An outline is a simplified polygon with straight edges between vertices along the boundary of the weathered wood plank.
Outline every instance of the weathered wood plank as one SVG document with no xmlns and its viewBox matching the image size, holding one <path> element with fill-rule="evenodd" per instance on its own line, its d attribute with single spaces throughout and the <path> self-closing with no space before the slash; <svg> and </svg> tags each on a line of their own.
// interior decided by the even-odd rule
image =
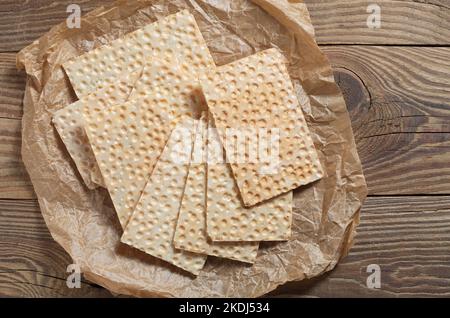
<svg viewBox="0 0 450 318">
<path fill-rule="evenodd" d="M 364 205 L 361 216 L 361 224 L 358 228 L 355 244 L 350 253 L 338 266 L 335 270 L 319 278 L 304 282 L 290 283 L 278 289 L 273 295 L 293 296 L 346 297 L 427 297 L 431 296 L 440 297 L 450 297 L 450 196 L 430 197 L 411 197 L 369 197 Z M 367 267 L 372 264 L 379 265 L 381 270 L 381 289 L 369 289 L 366 284 L 368 276 Z"/>
<path fill-rule="evenodd" d="M 13 199 L 26 199 L 35 197 L 34 191 L 31 182 L 23 164 L 20 151 L 21 147 L 21 120 L 14 119 L 0 118 L 0 198 Z"/>
<path fill-rule="evenodd" d="M 40 213 L 38 203 L 34 200 L 0 200 L 0 249 L 0 296 L 37 297 L 106 297 L 111 294 L 103 289 L 90 283 L 83 281 L 80 289 L 69 289 L 66 284 L 67 275 L 66 270 L 68 265 L 72 263 L 71 258 L 52 238 Z"/>
<path fill-rule="evenodd" d="M 270 295 L 288 296 L 350 297 L 361 296 L 389 297 L 408 296 L 450 296 L 450 196 L 432 197 L 369 197 L 364 207 L 355 245 L 349 254 L 333 272 L 312 281 L 286 284 Z M 53 240 L 49 234 L 35 201 L 0 200 L 0 253 L 0 291 L 3 296 L 108 296 L 107 291 L 84 284 L 81 290 L 67 289 L 66 284 L 66 267 L 71 262 L 69 257 Z M 368 289 L 366 285 L 368 274 L 366 270 L 371 263 L 381 266 L 381 290 Z"/>
<path fill-rule="evenodd" d="M 13 118 L 17 119 L 21 118 L 23 113 L 22 104 L 25 86 L 25 80 L 26 76 L 24 72 L 19 72 L 16 67 L 16 55 L 9 53 L 0 53 L 0 118 Z"/>
<path fill-rule="evenodd" d="M 450 5 L 448 1 L 437 0 L 431 1 L 409 0 L 395 1 L 383 0 L 379 1 L 363 0 L 349 0 L 345 1 L 333 0 L 306 0 L 317 36 L 317 41 L 321 44 L 376 44 L 381 45 L 385 44 L 408 45 L 450 45 Z M 368 28 L 367 21 L 369 14 L 367 10 L 370 4 L 377 4 L 381 10 L 381 27 L 377 29 Z"/>
<path fill-rule="evenodd" d="M 79 5 L 83 13 L 87 13 L 97 7 L 114 2 L 111 0 L 80 0 L 75 2 L 71 0 L 60 0 L 56 1 L 46 0 L 22 0 L 14 1 L 8 0 L 0 2 L 0 52 L 16 52 L 28 45 L 48 31 L 52 27 L 66 20 L 69 14 L 66 12 L 68 5 L 75 3 Z"/>
<path fill-rule="evenodd" d="M 334 66 L 337 81 L 343 91 L 351 117 L 359 153 L 362 160 L 370 194 L 384 195 L 411 194 L 450 194 L 450 188 L 450 85 L 450 48 L 374 47 L 346 46 L 323 48 Z"/>
<path fill-rule="evenodd" d="M 373 1 L 363 0 L 351 0 L 347 1 L 333 0 L 306 0 L 316 30 L 318 42 L 322 44 L 416 44 L 450 45 L 450 5 L 446 2 L 441 0 L 427 1 L 412 0 L 394 1 L 379 0 L 375 3 L 381 6 L 382 20 L 381 29 L 368 29 L 366 22 L 369 15 L 366 10 Z M 14 1 L 8 0 L 0 2 L 0 52 L 14 52 L 18 51 L 45 33 L 53 26 L 64 21 L 67 17 L 66 9 L 68 5 L 74 3 L 72 0 L 60 0 L 56 1 L 44 0 L 22 0 Z M 114 0 L 82 0 L 77 2 L 84 13 L 102 5 L 108 5 Z"/>
</svg>

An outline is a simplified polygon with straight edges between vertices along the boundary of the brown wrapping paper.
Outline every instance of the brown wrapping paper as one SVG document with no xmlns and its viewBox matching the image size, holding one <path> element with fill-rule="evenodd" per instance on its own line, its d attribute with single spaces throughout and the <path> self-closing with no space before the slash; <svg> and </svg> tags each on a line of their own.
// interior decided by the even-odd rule
<svg viewBox="0 0 450 318">
<path fill-rule="evenodd" d="M 84 17 L 80 29 L 68 29 L 65 23 L 57 26 L 18 54 L 18 67 L 25 69 L 28 76 L 24 103 L 22 155 L 35 189 L 44 218 L 53 237 L 72 257 L 75 263 L 79 264 L 86 278 L 116 293 L 140 296 L 202 297 L 211 296 L 255 297 L 265 294 L 286 282 L 314 277 L 332 269 L 347 252 L 352 243 L 359 217 L 359 212 L 367 190 L 343 97 L 335 83 L 330 64 L 315 42 L 314 32 L 305 3 L 298 0 L 182 0 L 142 1 L 118 1 L 108 8 L 98 8 Z M 295 196 L 293 238 L 290 242 L 262 244 L 256 264 L 251 266 L 232 261 L 210 257 L 202 273 L 196 279 L 174 267 L 120 243 L 121 229 L 106 190 L 89 191 L 85 186 L 51 122 L 53 112 L 75 101 L 75 96 L 61 67 L 61 63 L 147 24 L 158 18 L 178 11 L 186 7 L 194 14 L 217 64 L 221 65 L 271 47 L 279 47 L 290 61 L 289 70 L 299 95 L 302 108 L 308 122 L 326 174 L 323 180 L 297 190 Z M 303 88 L 309 98 L 304 97 Z"/>
</svg>

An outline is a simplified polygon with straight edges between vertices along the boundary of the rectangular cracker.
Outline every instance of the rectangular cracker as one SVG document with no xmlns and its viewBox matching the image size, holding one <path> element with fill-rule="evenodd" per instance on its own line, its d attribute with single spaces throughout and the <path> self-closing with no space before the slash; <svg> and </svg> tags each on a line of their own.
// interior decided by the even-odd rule
<svg viewBox="0 0 450 318">
<path fill-rule="evenodd" d="M 123 74 L 132 72 L 142 68 L 146 62 L 150 62 L 153 58 L 164 59 L 165 56 L 173 60 L 177 60 L 181 68 L 195 73 L 199 71 L 201 72 L 215 65 L 193 15 L 184 10 L 160 20 L 114 41 L 109 44 L 98 48 L 63 64 L 65 70 L 71 82 L 76 93 L 80 98 L 98 89 L 112 83 Z"/>
<path fill-rule="evenodd" d="M 223 144 L 245 206 L 252 206 L 319 179 L 323 176 L 322 168 L 307 125 L 287 70 L 285 57 L 276 49 L 270 49 L 210 71 L 201 80 L 202 88 Z M 242 160 L 232 160 L 242 155 L 234 150 L 236 145 L 241 149 L 252 148 L 257 141 L 263 143 L 263 131 L 269 132 L 273 142 L 267 142 L 270 156 L 258 155 L 257 161 L 248 160 L 247 156 Z M 248 143 L 239 137 L 243 129 L 254 129 L 259 135 Z"/>
<path fill-rule="evenodd" d="M 227 258 L 248 263 L 254 263 L 256 258 L 259 244 L 258 242 L 211 242 L 207 236 L 206 227 L 206 161 L 207 129 L 208 123 L 206 114 L 201 118 L 197 131 L 197 135 L 195 139 L 191 163 L 184 193 L 180 209 L 179 217 L 174 238 L 174 247 L 192 252 Z"/>
<path fill-rule="evenodd" d="M 189 119 L 184 123 L 186 128 L 174 130 L 158 162 L 129 222 L 121 239 L 122 242 L 132 246 L 158 258 L 162 259 L 196 275 L 204 266 L 207 256 L 176 249 L 173 244 L 173 239 L 176 227 L 181 202 L 187 178 L 195 133 L 196 120 Z"/>
<path fill-rule="evenodd" d="M 208 134 L 207 173 L 207 234 L 214 242 L 259 241 L 285 241 L 290 239 L 291 235 L 293 196 L 292 191 L 249 208 L 244 207 L 230 166 L 224 159 L 223 147 L 210 115 Z"/>
<path fill-rule="evenodd" d="M 104 106 L 109 107 L 115 104 L 120 104 L 126 102 L 133 89 L 134 84 L 141 74 L 141 72 L 137 71 L 111 84 L 84 97 L 78 101 L 54 113 L 53 122 L 61 138 L 73 160 L 84 182 L 89 189 L 94 189 L 100 186 L 105 187 L 104 181 L 94 155 L 84 128 L 84 123 L 82 111 L 85 104 L 96 103 L 100 100 L 104 100 Z"/>
</svg>

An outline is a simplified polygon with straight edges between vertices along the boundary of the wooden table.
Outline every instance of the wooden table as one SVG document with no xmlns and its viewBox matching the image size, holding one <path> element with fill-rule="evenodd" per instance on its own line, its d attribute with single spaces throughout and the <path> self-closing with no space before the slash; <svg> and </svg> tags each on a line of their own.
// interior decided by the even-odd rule
<svg viewBox="0 0 450 318">
<path fill-rule="evenodd" d="M 357 1 L 323 0 L 307 0 L 316 31 L 318 41 L 333 64 L 337 81 L 344 93 L 350 114 L 370 193 L 362 212 L 362 218 L 355 244 L 350 253 L 333 272 L 311 281 L 287 284 L 272 294 L 287 296 L 389 296 L 450 296 L 450 0 Z M 0 296 L 110 296 L 109 292 L 88 282 L 83 282 L 81 289 L 67 289 L 66 284 L 66 267 L 72 260 L 52 239 L 43 220 L 28 177 L 20 158 L 22 101 L 26 76 L 15 69 L 15 53 L 67 17 L 66 8 L 73 0 L 1 0 L 0 8 Z M 380 29 L 369 29 L 366 24 L 368 3 L 376 2 L 381 8 L 382 25 Z M 371 264 L 378 264 L 381 269 L 381 289 L 371 289 L 366 286 L 367 268 Z M 84 12 L 112 1 L 102 0 L 77 0 Z"/>
</svg>

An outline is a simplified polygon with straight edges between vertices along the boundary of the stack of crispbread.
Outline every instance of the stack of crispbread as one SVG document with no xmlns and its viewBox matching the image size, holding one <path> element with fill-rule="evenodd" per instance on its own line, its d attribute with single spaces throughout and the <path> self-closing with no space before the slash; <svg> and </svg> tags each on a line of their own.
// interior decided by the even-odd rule
<svg viewBox="0 0 450 318">
<path fill-rule="evenodd" d="M 63 65 L 79 100 L 54 114 L 54 124 L 76 165 L 81 177 L 88 188 L 105 187 L 109 192 L 123 230 L 122 242 L 197 275 L 203 267 L 208 255 L 252 264 L 257 257 L 259 241 L 289 241 L 291 233 L 293 189 L 322 178 L 322 169 L 310 133 L 299 105 L 296 93 L 288 73 L 284 56 L 276 49 L 269 49 L 224 66 L 216 66 L 194 18 L 188 11 L 180 11 L 68 62 Z"/>
</svg>

